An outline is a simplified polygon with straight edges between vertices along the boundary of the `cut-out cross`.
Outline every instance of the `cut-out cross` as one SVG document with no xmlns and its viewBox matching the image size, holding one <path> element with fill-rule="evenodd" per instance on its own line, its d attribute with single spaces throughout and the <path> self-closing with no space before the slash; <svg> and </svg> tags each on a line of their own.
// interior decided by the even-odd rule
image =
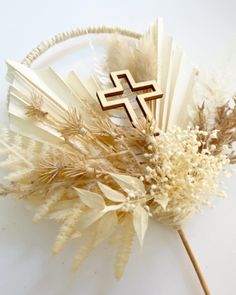
<svg viewBox="0 0 236 295">
<path fill-rule="evenodd" d="M 126 79 L 132 91 L 138 91 L 150 89 L 153 91 L 151 92 L 147 92 L 142 94 L 138 94 L 136 97 L 139 106 L 144 116 L 150 121 L 152 120 L 153 116 L 146 102 L 156 99 L 161 98 L 164 94 L 158 89 L 157 84 L 155 80 L 151 81 L 140 82 L 136 83 L 133 78 L 129 70 L 120 70 L 122 71 L 111 72 L 110 75 L 112 82 L 115 87 L 110 89 L 97 91 L 97 96 L 103 110 L 109 110 L 121 107 L 124 107 L 127 114 L 132 124 L 134 125 L 138 122 L 138 118 L 130 102 L 128 97 L 125 97 L 117 99 L 110 100 L 106 98 L 108 98 L 123 94 L 124 90 L 119 79 L 124 78 Z"/>
</svg>

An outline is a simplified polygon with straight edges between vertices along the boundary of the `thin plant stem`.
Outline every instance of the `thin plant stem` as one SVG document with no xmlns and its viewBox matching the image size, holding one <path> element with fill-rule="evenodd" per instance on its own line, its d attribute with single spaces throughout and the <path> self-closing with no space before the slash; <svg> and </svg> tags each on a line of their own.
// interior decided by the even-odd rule
<svg viewBox="0 0 236 295">
<path fill-rule="evenodd" d="M 197 275 L 203 290 L 205 295 L 211 295 L 211 293 L 207 285 L 206 281 L 195 257 L 189 243 L 183 230 L 181 229 L 177 231 L 184 246 L 191 261 Z"/>
</svg>

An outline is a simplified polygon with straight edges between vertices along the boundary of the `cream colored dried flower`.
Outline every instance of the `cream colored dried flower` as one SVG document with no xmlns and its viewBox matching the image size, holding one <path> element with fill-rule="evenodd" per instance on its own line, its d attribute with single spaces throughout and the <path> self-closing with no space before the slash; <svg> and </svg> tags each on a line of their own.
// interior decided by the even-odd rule
<svg viewBox="0 0 236 295">
<path fill-rule="evenodd" d="M 216 156 L 211 154 L 210 150 L 201 148 L 202 144 L 198 139 L 202 132 L 197 129 L 192 129 L 182 130 L 178 127 L 174 127 L 165 133 L 161 133 L 159 137 L 151 137 L 149 147 L 150 153 L 145 155 L 148 160 L 149 164 L 146 168 L 145 179 L 150 186 L 150 195 L 153 196 L 155 201 L 152 207 L 152 212 L 159 221 L 166 223 L 177 228 L 181 226 L 185 219 L 202 205 L 209 205 L 213 194 L 216 194 L 218 189 L 217 184 L 217 179 L 222 171 L 224 166 L 228 163 L 227 157 L 221 154 Z"/>
</svg>

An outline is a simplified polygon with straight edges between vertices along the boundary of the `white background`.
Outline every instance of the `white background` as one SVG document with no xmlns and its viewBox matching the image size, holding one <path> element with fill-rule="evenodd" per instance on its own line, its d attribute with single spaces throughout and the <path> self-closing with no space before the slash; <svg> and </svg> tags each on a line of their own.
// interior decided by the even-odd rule
<svg viewBox="0 0 236 295">
<path fill-rule="evenodd" d="M 114 250 L 108 245 L 101 246 L 75 275 L 70 270 L 70 263 L 76 247 L 73 243 L 57 258 L 51 257 L 51 248 L 57 227 L 47 222 L 37 225 L 31 223 L 32 213 L 26 210 L 23 204 L 3 199 L 0 203 L 0 295 L 76 295 L 127 295 L 153 295 L 201 295 L 202 291 L 188 258 L 175 231 L 153 223 L 149 228 L 142 252 L 136 243 L 124 277 L 119 283 L 113 277 Z M 7 58 L 20 61 L 25 54 L 42 40 L 67 29 L 76 27 L 101 24 L 126 27 L 138 31 L 144 31 L 159 15 L 164 18 L 166 30 L 174 36 L 178 43 L 197 65 L 212 68 L 234 67 L 227 60 L 235 48 L 236 4 L 235 0 L 219 1 L 172 1 L 168 0 L 118 1 L 85 1 L 77 0 L 58 1 L 0 0 L 0 110 L 1 122 L 5 122 L 6 96 L 7 83 L 4 78 L 7 69 L 3 61 Z M 228 197 L 224 200 L 216 200 L 214 209 L 205 209 L 189 221 L 185 228 L 186 233 L 211 290 L 213 295 L 236 295 L 236 191 L 235 186 L 236 174 L 229 180 L 225 180 L 228 187 Z"/>
</svg>

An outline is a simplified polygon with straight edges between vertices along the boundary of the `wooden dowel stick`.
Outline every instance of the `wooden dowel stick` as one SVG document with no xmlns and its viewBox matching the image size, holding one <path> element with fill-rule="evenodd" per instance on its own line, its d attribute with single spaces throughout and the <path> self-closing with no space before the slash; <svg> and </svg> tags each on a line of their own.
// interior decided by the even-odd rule
<svg viewBox="0 0 236 295">
<path fill-rule="evenodd" d="M 177 231 L 187 252 L 190 259 L 195 270 L 201 285 L 203 290 L 204 290 L 205 295 L 209 295 L 211 294 L 206 282 L 203 275 L 201 270 L 195 257 L 190 246 L 183 230 L 181 229 Z"/>
</svg>

